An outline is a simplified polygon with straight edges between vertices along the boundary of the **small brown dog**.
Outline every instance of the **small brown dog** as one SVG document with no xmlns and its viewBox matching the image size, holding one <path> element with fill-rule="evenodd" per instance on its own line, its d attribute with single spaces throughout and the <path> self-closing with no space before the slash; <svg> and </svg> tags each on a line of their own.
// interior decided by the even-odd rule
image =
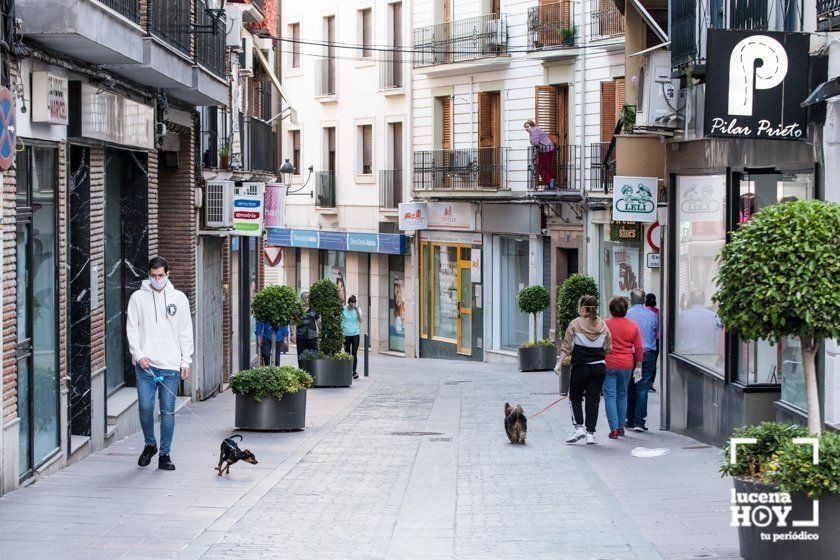
<svg viewBox="0 0 840 560">
<path fill-rule="evenodd" d="M 525 444 L 527 432 L 527 419 L 521 406 L 519 405 L 512 407 L 506 401 L 504 409 L 505 417 L 504 424 L 507 435 L 511 443 L 516 444 Z"/>
<path fill-rule="evenodd" d="M 234 438 L 238 438 L 241 442 L 242 436 L 238 434 L 234 434 L 224 440 L 221 445 L 219 465 L 215 469 L 220 477 L 226 472 L 229 474 L 229 470 L 231 465 L 241 460 L 251 464 L 258 464 L 256 457 L 250 450 L 241 450 L 236 442 Z"/>
</svg>

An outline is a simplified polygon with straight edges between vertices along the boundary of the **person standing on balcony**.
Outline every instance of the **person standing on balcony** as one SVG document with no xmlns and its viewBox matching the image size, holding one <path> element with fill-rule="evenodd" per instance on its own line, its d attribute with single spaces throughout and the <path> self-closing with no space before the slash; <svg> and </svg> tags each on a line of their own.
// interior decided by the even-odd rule
<svg viewBox="0 0 840 560">
<path fill-rule="evenodd" d="M 528 132 L 530 143 L 536 150 L 536 168 L 541 182 L 549 189 L 555 189 L 555 183 L 553 165 L 553 158 L 555 150 L 555 146 L 546 132 L 537 126 L 533 120 L 527 120 L 524 124 L 524 128 Z"/>
</svg>

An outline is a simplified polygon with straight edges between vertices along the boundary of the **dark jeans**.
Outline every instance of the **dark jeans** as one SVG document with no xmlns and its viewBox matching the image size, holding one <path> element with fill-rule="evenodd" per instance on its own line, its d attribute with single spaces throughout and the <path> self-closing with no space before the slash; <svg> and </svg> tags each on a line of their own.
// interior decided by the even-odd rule
<svg viewBox="0 0 840 560">
<path fill-rule="evenodd" d="M 357 373 L 357 353 L 359 348 L 360 342 L 360 335 L 354 335 L 352 336 L 345 336 L 344 345 L 345 352 L 351 354 L 353 358 L 353 370 L 354 374 Z"/>
<path fill-rule="evenodd" d="M 298 362 L 300 362 L 301 356 L 306 350 L 317 351 L 318 347 L 317 338 L 309 338 L 303 339 L 298 337 L 296 341 L 297 349 Z"/>
<path fill-rule="evenodd" d="M 657 366 L 659 354 L 659 345 L 660 341 L 657 341 L 657 347 L 654 351 L 654 357 L 653 372 L 651 377 L 650 386 L 652 387 L 654 386 L 657 373 Z"/>
<path fill-rule="evenodd" d="M 262 361 L 262 365 L 267 366 L 271 365 L 271 359 L 273 347 L 273 342 L 270 340 L 263 339 L 262 345 L 260 350 Z M 279 367 L 281 360 L 282 351 L 281 350 L 282 341 L 277 341 L 277 347 L 274 359 L 274 365 Z"/>
<path fill-rule="evenodd" d="M 605 364 L 595 364 L 573 365 L 571 369 L 569 397 L 573 418 L 573 422 L 575 426 L 585 425 L 587 432 L 595 433 L 596 429 L 601 392 L 605 378 Z M 582 405 L 585 396 L 585 423 L 584 420 L 584 413 Z"/>
<path fill-rule="evenodd" d="M 631 428 L 637 426 L 641 427 L 645 425 L 647 414 L 648 393 L 652 377 L 654 373 L 656 365 L 656 350 L 644 351 L 642 365 L 642 378 L 637 384 L 632 377 L 628 388 L 627 420 L 626 427 Z"/>
</svg>

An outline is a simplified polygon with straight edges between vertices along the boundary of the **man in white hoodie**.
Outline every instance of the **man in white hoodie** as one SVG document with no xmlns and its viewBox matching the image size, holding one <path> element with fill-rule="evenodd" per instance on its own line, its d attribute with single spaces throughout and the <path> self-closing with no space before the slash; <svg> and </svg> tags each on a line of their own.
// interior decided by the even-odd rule
<svg viewBox="0 0 840 560">
<path fill-rule="evenodd" d="M 132 294 L 128 306 L 126 331 L 133 363 L 135 364 L 139 414 L 146 445 L 138 460 L 138 465 L 144 467 L 150 464 L 152 457 L 158 452 L 154 429 L 154 402 L 157 391 L 161 413 L 159 469 L 176 470 L 170 458 L 170 448 L 174 431 L 174 419 L 175 397 L 181 380 L 188 378 L 193 350 L 193 333 L 189 303 L 184 293 L 175 289 L 168 279 L 169 266 L 167 261 L 161 257 L 155 257 L 149 261 L 149 279 L 142 282 L 141 288 Z"/>
</svg>

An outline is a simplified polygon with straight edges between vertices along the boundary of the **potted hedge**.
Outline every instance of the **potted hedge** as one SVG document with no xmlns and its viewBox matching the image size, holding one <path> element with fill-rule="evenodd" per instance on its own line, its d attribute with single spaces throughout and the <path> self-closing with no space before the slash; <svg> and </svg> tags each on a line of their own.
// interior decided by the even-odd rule
<svg viewBox="0 0 840 560">
<path fill-rule="evenodd" d="M 837 552 L 840 548 L 840 533 L 836 527 L 836 520 L 840 518 L 840 433 L 824 432 L 818 436 L 819 451 L 817 464 L 813 464 L 813 445 L 807 442 L 796 443 L 796 438 L 809 438 L 808 429 L 804 426 L 773 422 L 767 422 L 757 426 L 747 426 L 737 429 L 732 438 L 742 438 L 751 442 L 738 442 L 734 462 L 731 455 L 731 444 L 724 448 L 725 460 L 720 470 L 723 474 L 732 476 L 734 481 L 730 514 L 739 534 L 740 554 L 745 560 L 778 560 L 793 559 L 825 560 L 837 558 Z M 820 520 L 816 527 L 800 526 L 800 522 L 813 520 L 815 512 Z M 778 508 L 785 518 L 782 524 L 772 508 Z"/>
<path fill-rule="evenodd" d="M 320 324 L 318 342 L 318 352 L 306 352 L 302 355 L 301 364 L 314 378 L 314 387 L 349 387 L 353 382 L 352 356 L 343 352 L 344 338 L 342 328 L 342 318 L 343 302 L 337 284 L 327 278 L 315 283 L 310 287 L 309 296 L 310 305 L 320 316 Z"/>
<path fill-rule="evenodd" d="M 767 339 L 772 345 L 789 336 L 797 337 L 800 343 L 807 399 L 808 430 L 813 435 L 821 432 L 820 402 L 815 360 L 820 343 L 824 340 L 840 338 L 840 259 L 837 254 L 840 243 L 840 204 L 811 200 L 780 203 L 762 209 L 731 235 L 731 242 L 725 245 L 720 254 L 720 266 L 716 279 L 718 290 L 712 299 L 718 306 L 718 315 L 726 328 L 744 340 Z"/>
<path fill-rule="evenodd" d="M 517 296 L 517 305 L 520 311 L 529 314 L 529 341 L 521 345 L 518 350 L 519 371 L 543 371 L 553 369 L 556 357 L 556 345 L 549 339 L 537 340 L 537 314 L 545 310 L 550 304 L 550 295 L 547 289 L 540 285 L 534 285 L 522 289 Z"/>
<path fill-rule="evenodd" d="M 292 287 L 271 285 L 255 293 L 251 301 L 251 313 L 255 320 L 267 324 L 276 332 L 282 326 L 287 326 L 295 324 L 302 318 L 305 312 L 300 298 Z M 273 352 L 280 351 L 276 347 L 276 336 L 273 345 Z"/>
<path fill-rule="evenodd" d="M 231 379 L 231 389 L 236 396 L 235 425 L 240 429 L 273 431 L 290 430 L 302 430 L 305 426 L 306 398 L 306 389 L 312 386 L 313 380 L 309 374 L 298 368 L 291 366 L 263 366 L 236 373 Z"/>
<path fill-rule="evenodd" d="M 574 46 L 575 44 L 578 32 L 578 26 L 574 24 L 570 26 L 561 29 L 562 41 L 564 46 Z"/>
<path fill-rule="evenodd" d="M 569 323 L 579 316 L 578 305 L 580 298 L 586 295 L 591 295 L 600 299 L 597 283 L 592 277 L 580 274 L 571 274 L 562 285 L 556 287 L 556 315 L 557 319 L 556 326 L 556 338 L 561 341 L 564 336 Z M 569 389 L 571 367 L 569 357 L 562 365 L 559 373 L 560 393 L 567 394 Z"/>
</svg>

